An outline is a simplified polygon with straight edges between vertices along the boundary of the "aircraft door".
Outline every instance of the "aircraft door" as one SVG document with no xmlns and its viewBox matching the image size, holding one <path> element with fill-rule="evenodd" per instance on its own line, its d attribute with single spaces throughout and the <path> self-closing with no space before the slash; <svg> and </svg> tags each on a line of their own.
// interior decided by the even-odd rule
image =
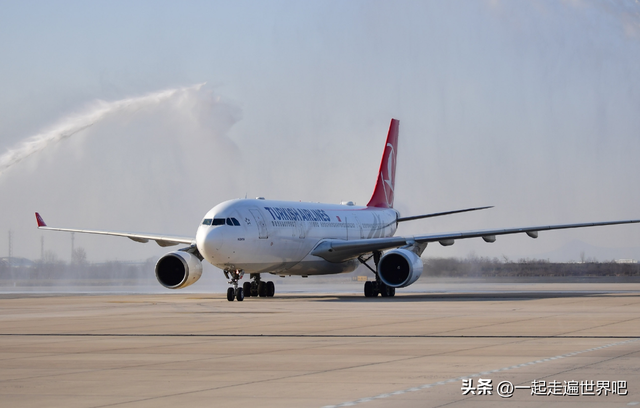
<svg viewBox="0 0 640 408">
<path fill-rule="evenodd" d="M 268 232 L 266 223 L 262 215 L 258 209 L 249 209 L 257 225 L 260 239 L 267 239 L 268 237 Z"/>
</svg>

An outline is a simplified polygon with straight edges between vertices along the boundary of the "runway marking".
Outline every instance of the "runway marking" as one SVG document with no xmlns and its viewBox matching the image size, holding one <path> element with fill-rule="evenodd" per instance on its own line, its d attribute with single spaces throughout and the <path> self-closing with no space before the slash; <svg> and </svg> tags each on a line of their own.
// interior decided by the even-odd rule
<svg viewBox="0 0 640 408">
<path fill-rule="evenodd" d="M 480 338 L 513 339 L 633 339 L 629 341 L 640 340 L 636 335 L 625 336 L 597 335 L 375 335 L 337 334 L 206 334 L 196 333 L 192 334 L 176 333 L 96 333 L 0 333 L 0 337 L 5 336 L 50 337 L 173 337 L 196 338 L 252 338 L 256 337 L 263 338 L 462 338 L 469 339 Z"/>
<path fill-rule="evenodd" d="M 328 405 L 321 408 L 331 408 L 348 407 L 374 400 L 388 398 L 395 395 L 401 395 L 406 393 L 413 392 L 434 387 L 439 385 L 443 385 L 469 378 L 484 376 L 489 374 L 511 370 L 519 368 L 543 363 L 573 356 L 580 354 L 640 341 L 640 338 L 634 338 L 627 341 L 612 343 L 601 346 L 547 358 L 493 370 L 476 373 L 470 375 L 453 378 L 434 383 L 426 384 L 402 390 L 376 395 L 378 396 L 367 397 L 356 400 L 333 405 Z M 626 405 L 636 405 L 640 404 L 639 402 L 633 402 Z"/>
</svg>

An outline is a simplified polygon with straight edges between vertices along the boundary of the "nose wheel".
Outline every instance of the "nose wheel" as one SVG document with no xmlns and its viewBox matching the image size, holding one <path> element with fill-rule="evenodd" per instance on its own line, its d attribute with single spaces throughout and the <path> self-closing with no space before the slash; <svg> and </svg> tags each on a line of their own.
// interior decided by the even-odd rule
<svg viewBox="0 0 640 408">
<path fill-rule="evenodd" d="M 243 288 L 239 287 L 235 289 L 231 287 L 227 289 L 227 297 L 228 301 L 232 301 L 235 299 L 239 301 L 243 301 L 244 299 L 244 293 Z"/>
<path fill-rule="evenodd" d="M 232 302 L 235 298 L 238 301 L 243 301 L 245 294 L 243 287 L 239 287 L 238 282 L 244 275 L 244 271 L 240 270 L 225 270 L 224 273 L 228 280 L 229 278 L 229 284 L 234 286 L 227 289 L 227 300 Z"/>
</svg>

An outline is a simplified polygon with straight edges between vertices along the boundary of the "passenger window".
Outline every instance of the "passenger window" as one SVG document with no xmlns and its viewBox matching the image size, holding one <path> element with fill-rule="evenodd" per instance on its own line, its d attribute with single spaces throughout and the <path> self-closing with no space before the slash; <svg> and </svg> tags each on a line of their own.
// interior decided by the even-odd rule
<svg viewBox="0 0 640 408">
<path fill-rule="evenodd" d="M 232 217 L 231 219 L 234 225 L 236 226 L 240 226 L 240 225 L 239 221 L 235 218 Z"/>
<path fill-rule="evenodd" d="M 227 218 L 226 220 L 226 224 L 230 226 L 233 226 L 233 224 L 230 218 Z"/>
<path fill-rule="evenodd" d="M 211 225 L 212 223 L 212 219 L 204 219 L 202 225 Z"/>
<path fill-rule="evenodd" d="M 223 218 L 214 218 L 212 224 L 214 226 L 220 225 L 224 225 L 225 223 L 225 219 Z"/>
</svg>

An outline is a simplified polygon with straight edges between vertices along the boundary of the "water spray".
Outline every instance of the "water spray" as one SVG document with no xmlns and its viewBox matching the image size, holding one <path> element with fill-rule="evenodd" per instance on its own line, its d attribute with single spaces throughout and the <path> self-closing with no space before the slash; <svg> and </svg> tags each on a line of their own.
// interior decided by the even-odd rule
<svg viewBox="0 0 640 408">
<path fill-rule="evenodd" d="M 198 84 L 193 86 L 166 90 L 153 93 L 144 96 L 124 99 L 111 102 L 99 100 L 94 103 L 92 107 L 83 112 L 65 117 L 50 128 L 26 139 L 0 156 L 0 176 L 7 170 L 26 158 L 42 151 L 52 144 L 72 136 L 102 120 L 112 113 L 126 109 L 139 109 L 148 105 L 160 103 L 189 91 L 197 91 L 205 84 Z"/>
</svg>

